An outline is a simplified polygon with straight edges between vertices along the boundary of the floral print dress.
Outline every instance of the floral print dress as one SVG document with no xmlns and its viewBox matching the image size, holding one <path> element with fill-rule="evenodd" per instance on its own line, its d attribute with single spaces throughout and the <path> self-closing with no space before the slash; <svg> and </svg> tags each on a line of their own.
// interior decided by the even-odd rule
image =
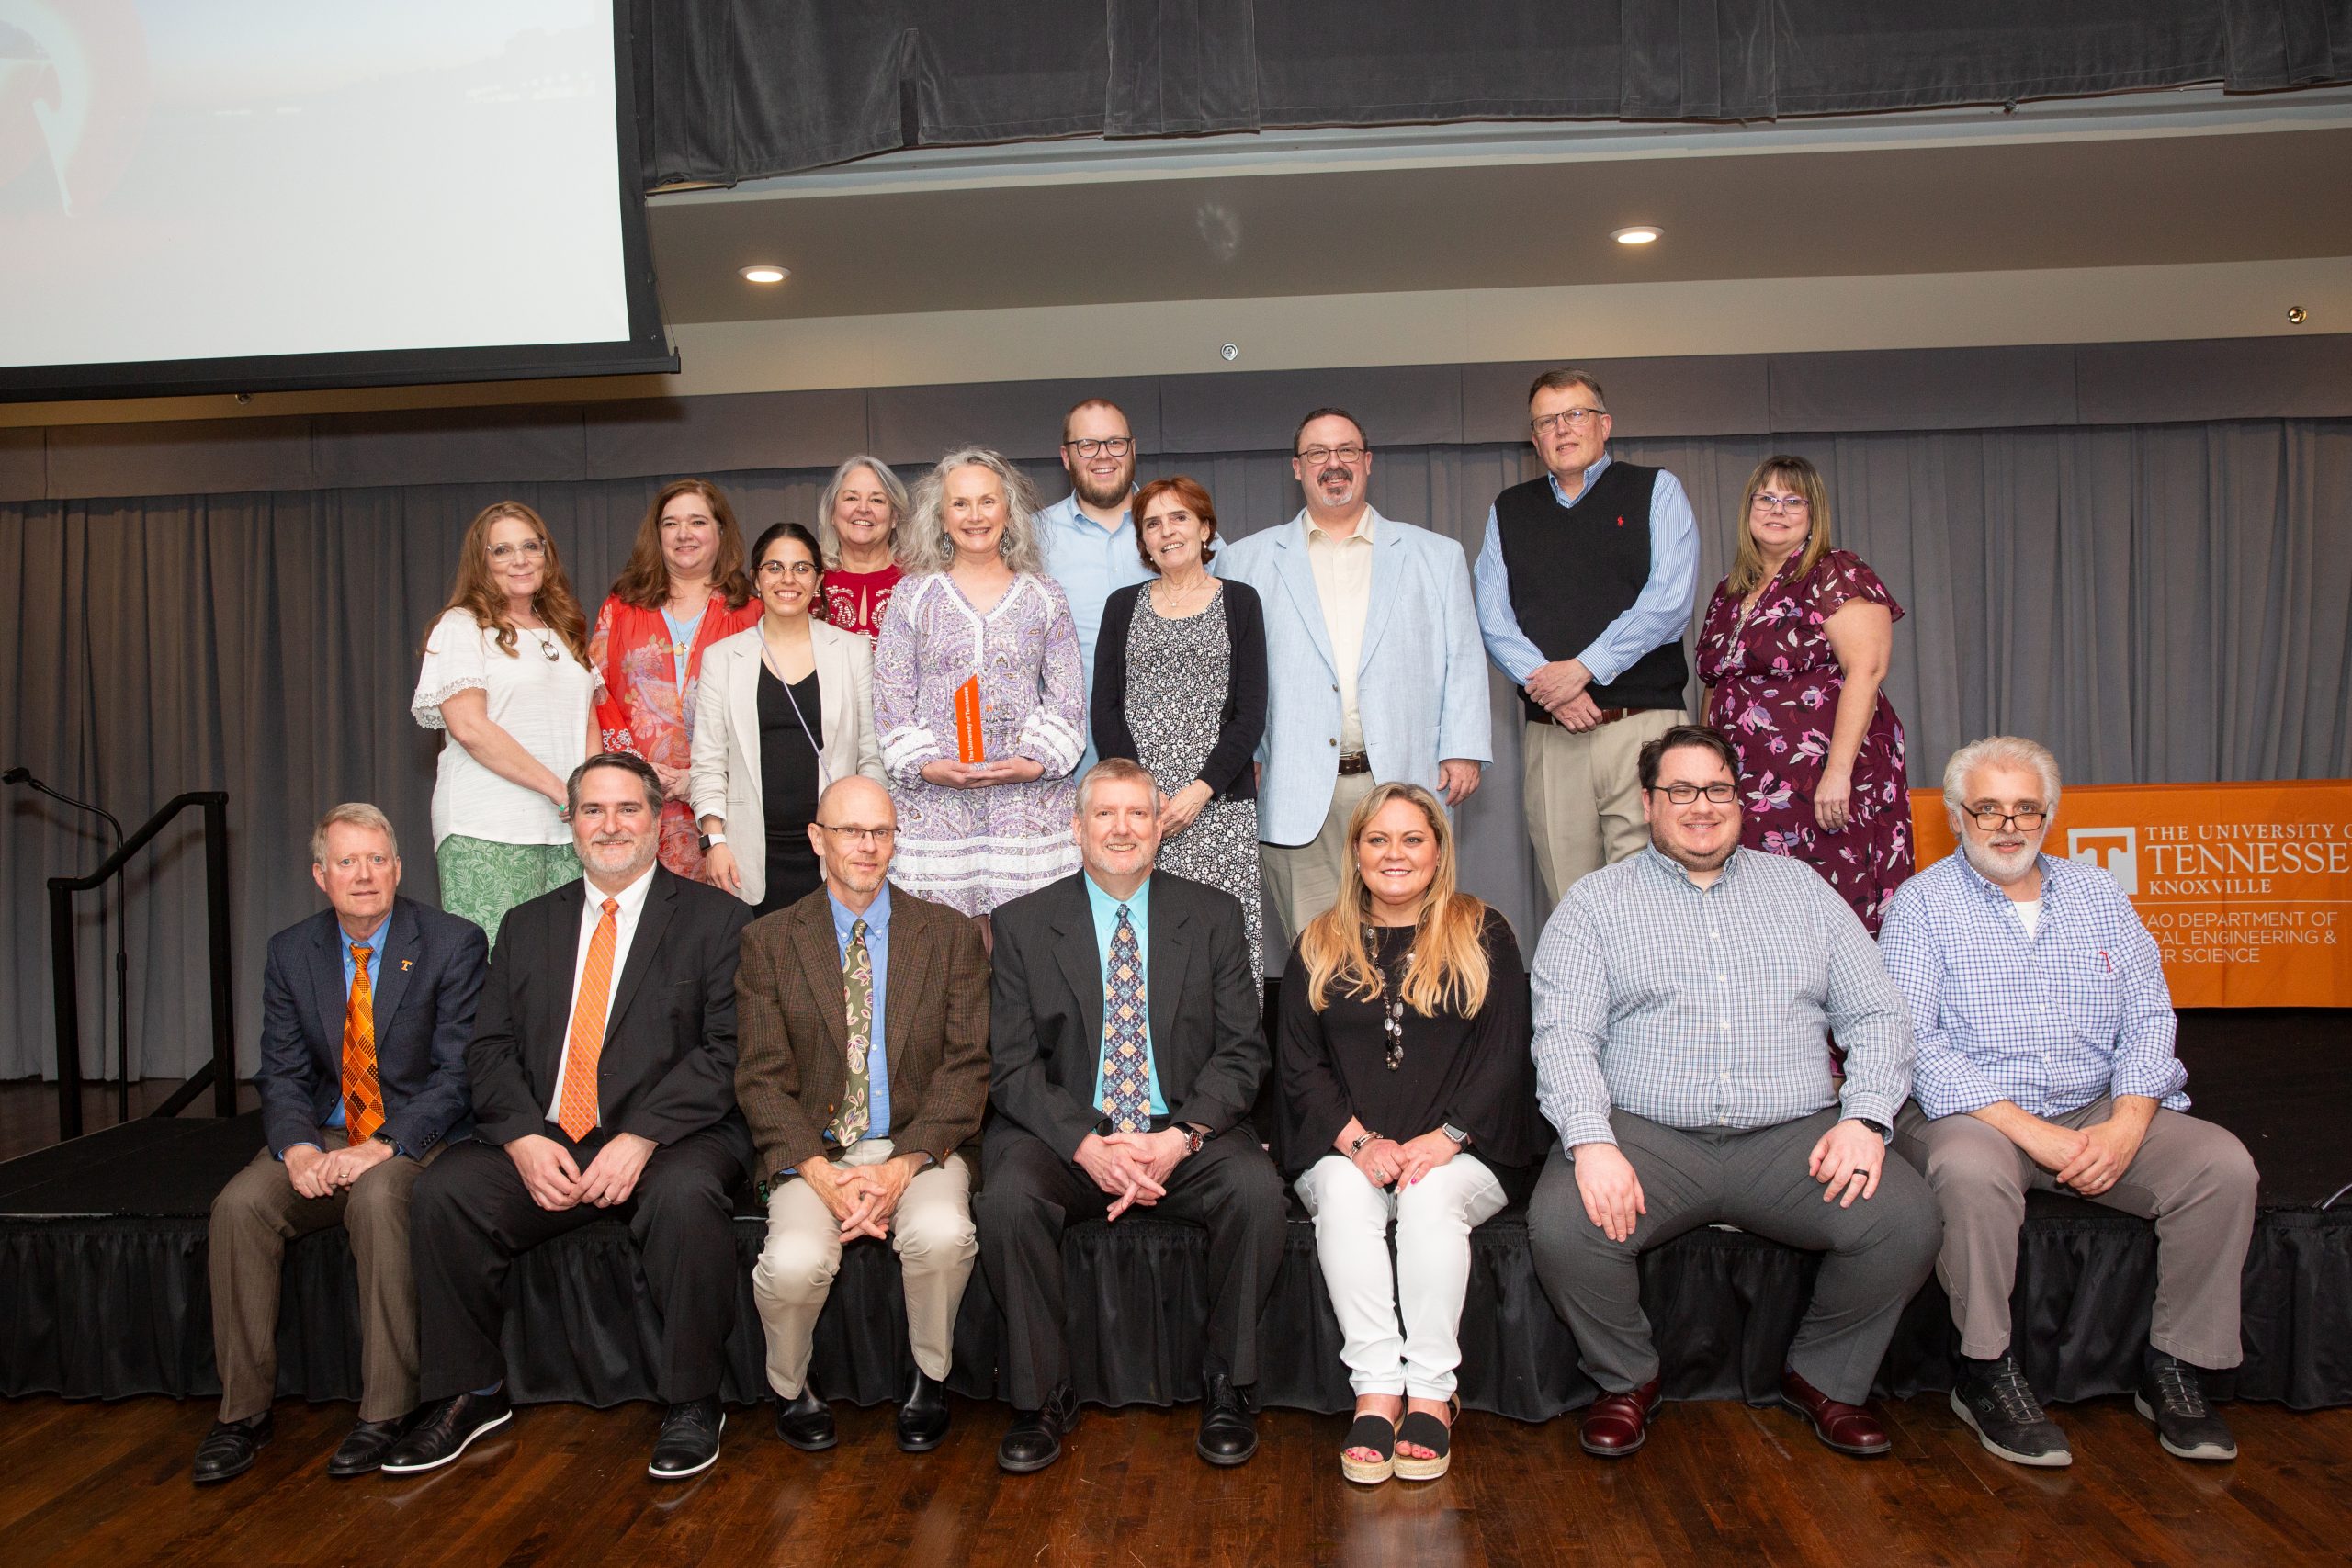
<svg viewBox="0 0 2352 1568">
<path fill-rule="evenodd" d="M 1739 751 L 1744 845 L 1807 862 L 1837 889 L 1875 937 L 1888 900 L 1914 869 L 1904 728 L 1883 690 L 1853 765 L 1849 824 L 1838 833 L 1824 832 L 1815 818 L 1814 796 L 1825 768 L 1844 678 L 1824 626 L 1838 608 L 1856 599 L 1884 605 L 1897 620 L 1905 612 L 1872 570 L 1849 551 L 1831 549 L 1803 578 L 1773 580 L 1743 619 L 1740 594 L 1720 582 L 1708 607 L 1698 644 L 1698 674 L 1712 692 L 1711 718 Z"/>
</svg>

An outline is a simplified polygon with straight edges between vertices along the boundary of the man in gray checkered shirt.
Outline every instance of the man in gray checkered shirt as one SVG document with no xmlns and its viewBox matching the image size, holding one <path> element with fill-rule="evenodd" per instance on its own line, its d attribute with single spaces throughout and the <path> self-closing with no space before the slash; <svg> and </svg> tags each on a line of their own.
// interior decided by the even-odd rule
<svg viewBox="0 0 2352 1568">
<path fill-rule="evenodd" d="M 1905 1004 L 1857 917 L 1809 865 L 1742 847 L 1736 752 L 1717 730 L 1684 725 L 1645 746 L 1638 767 L 1651 847 L 1576 882 L 1547 923 L 1533 963 L 1535 1060 L 1542 1108 L 1560 1134 L 1529 1209 L 1538 1277 L 1577 1338 L 1585 1370 L 1603 1390 L 1579 1427 L 1586 1451 L 1618 1458 L 1641 1447 L 1660 1394 L 1659 1360 L 1639 1298 L 1638 1258 L 1644 1250 L 1702 1224 L 1723 1222 L 1824 1256 L 1811 1302 L 1786 1358 L 1781 1395 L 1832 1450 L 1860 1456 L 1887 1452 L 1891 1441 L 1863 1403 L 1903 1308 L 1933 1268 L 1941 1230 L 1927 1183 L 1905 1162 L 1886 1158 L 1891 1125 L 1910 1088 L 1914 1038 Z M 1832 1068 L 1830 1031 L 1846 1054 L 1843 1087 Z"/>
</svg>

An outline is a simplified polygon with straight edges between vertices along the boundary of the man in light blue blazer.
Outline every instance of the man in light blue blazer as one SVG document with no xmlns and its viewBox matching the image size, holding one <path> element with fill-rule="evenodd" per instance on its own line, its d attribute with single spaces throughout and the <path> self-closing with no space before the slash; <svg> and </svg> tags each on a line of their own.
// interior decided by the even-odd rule
<svg viewBox="0 0 2352 1568">
<path fill-rule="evenodd" d="M 1290 939 L 1338 897 L 1351 810 L 1376 784 L 1398 779 L 1422 784 L 1457 806 L 1476 789 L 1491 753 L 1488 691 L 1466 557 L 1456 541 L 1381 515 L 1365 500 L 1373 457 L 1361 423 L 1343 410 L 1325 408 L 1308 414 L 1295 435 L 1293 471 L 1304 489 L 1305 506 L 1293 521 L 1239 540 L 1220 557 L 1219 575 L 1254 587 L 1264 604 L 1269 679 L 1268 720 L 1261 747 L 1259 821 L 1269 892 Z"/>
</svg>

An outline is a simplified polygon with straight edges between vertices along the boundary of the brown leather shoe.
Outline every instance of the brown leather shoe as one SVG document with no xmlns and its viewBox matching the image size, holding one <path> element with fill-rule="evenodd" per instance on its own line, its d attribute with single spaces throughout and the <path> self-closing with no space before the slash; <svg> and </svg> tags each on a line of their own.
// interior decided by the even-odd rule
<svg viewBox="0 0 2352 1568">
<path fill-rule="evenodd" d="M 1873 1457 L 1889 1452 L 1893 1444 L 1875 1416 L 1863 1406 L 1838 1402 L 1819 1392 L 1791 1370 L 1784 1370 L 1781 1389 L 1782 1404 L 1809 1420 L 1819 1441 L 1836 1451 L 1858 1457 Z"/>
<path fill-rule="evenodd" d="M 1659 1404 L 1661 1381 L 1655 1378 L 1629 1393 L 1606 1393 L 1586 1410 L 1579 1426 L 1579 1443 L 1586 1452 L 1599 1457 L 1616 1458 L 1631 1455 L 1645 1444 L 1648 1424 Z"/>
</svg>

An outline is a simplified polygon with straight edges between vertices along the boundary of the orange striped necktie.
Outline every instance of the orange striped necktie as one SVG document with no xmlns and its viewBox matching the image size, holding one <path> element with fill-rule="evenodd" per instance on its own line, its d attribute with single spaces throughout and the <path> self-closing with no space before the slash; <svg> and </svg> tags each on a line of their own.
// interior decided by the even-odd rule
<svg viewBox="0 0 2352 1568">
<path fill-rule="evenodd" d="M 576 1143 L 594 1129 L 598 1122 L 598 1066 L 604 1039 L 617 939 L 617 899 L 607 897 L 601 902 L 602 915 L 593 937 L 571 1021 L 559 1102 L 558 1124 Z"/>
<path fill-rule="evenodd" d="M 343 1037 L 342 1072 L 345 1129 L 350 1145 L 368 1141 L 382 1125 L 384 1119 L 378 1069 L 374 1027 L 372 989 L 368 963 L 374 950 L 368 945 L 354 943 L 350 947 L 356 969 L 348 990 Z"/>
</svg>

